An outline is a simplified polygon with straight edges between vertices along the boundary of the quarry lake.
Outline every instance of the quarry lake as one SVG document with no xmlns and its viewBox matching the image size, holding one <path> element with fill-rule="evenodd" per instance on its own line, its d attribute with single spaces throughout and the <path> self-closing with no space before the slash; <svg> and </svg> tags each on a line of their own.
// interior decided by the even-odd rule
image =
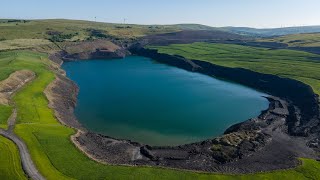
<svg viewBox="0 0 320 180">
<path fill-rule="evenodd" d="M 151 145 L 179 145 L 208 139 L 222 134 L 229 126 L 259 115 L 261 111 L 268 108 L 268 101 L 263 97 L 267 95 L 244 86 L 197 73 L 191 72 L 174 67 L 158 63 L 148 58 L 137 56 L 130 56 L 123 59 L 79 61 L 73 62 L 65 62 L 63 66 L 69 78 L 76 82 L 80 89 L 77 106 L 75 110 L 75 114 L 82 125 L 89 130 L 119 139 L 127 139 Z"/>
</svg>

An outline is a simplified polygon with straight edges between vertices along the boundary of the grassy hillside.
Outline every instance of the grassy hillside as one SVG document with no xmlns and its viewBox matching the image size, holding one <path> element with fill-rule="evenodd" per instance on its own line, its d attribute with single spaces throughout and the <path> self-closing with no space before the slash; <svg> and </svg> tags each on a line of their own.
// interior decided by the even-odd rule
<svg viewBox="0 0 320 180">
<path fill-rule="evenodd" d="M 11 40 L 6 40 L 0 41 L 0 51 L 3 50 L 7 50 L 24 49 L 31 48 L 39 46 L 52 45 L 52 42 L 48 41 L 50 40 L 40 39 L 15 39 Z"/>
<path fill-rule="evenodd" d="M 27 178 L 24 173 L 20 162 L 20 158 L 18 150 L 14 143 L 7 139 L 1 136 L 0 137 L 0 177 L 1 179 L 12 180 L 22 180 L 27 179 Z"/>
<path fill-rule="evenodd" d="M 227 44 L 194 43 L 192 44 L 179 44 L 167 46 L 151 46 L 148 48 L 158 49 L 160 53 L 163 53 L 182 56 L 191 59 L 207 61 L 218 65 L 230 67 L 239 67 L 249 69 L 258 72 L 286 77 L 298 80 L 310 85 L 317 94 L 320 94 L 320 56 L 306 52 L 280 49 L 282 50 L 272 50 L 265 48 L 260 48 L 237 45 Z"/>
<path fill-rule="evenodd" d="M 308 34 L 296 34 L 284 36 L 276 37 L 275 38 L 263 39 L 258 40 L 258 41 L 265 42 L 275 42 L 284 43 L 288 45 L 290 47 L 320 47 L 320 33 L 310 33 Z"/>
<path fill-rule="evenodd" d="M 46 87 L 54 78 L 54 72 L 50 71 L 49 66 L 53 64 L 48 60 L 46 55 L 27 51 L 15 51 L 11 52 L 0 52 L 0 59 L 1 67 L 0 76 L 0 80 L 5 79 L 11 73 L 20 69 L 28 69 L 34 71 L 37 75 L 36 79 L 24 87 L 13 97 L 18 109 L 18 123 L 15 129 L 15 133 L 22 138 L 27 145 L 31 154 L 33 160 L 40 171 L 47 179 L 134 179 L 204 179 L 212 178 L 227 179 L 268 179 L 272 178 L 301 179 L 305 179 L 308 177 L 319 178 L 320 163 L 313 160 L 302 159 L 303 165 L 295 169 L 291 170 L 278 171 L 269 173 L 262 173 L 234 176 L 236 175 L 226 175 L 173 170 L 159 168 L 141 167 L 110 166 L 97 163 L 91 160 L 82 153 L 74 146 L 70 140 L 70 136 L 76 132 L 72 129 L 61 125 L 55 118 L 52 111 L 48 106 L 48 102 L 43 92 Z M 7 164 L 6 170 L 13 169 L 14 165 Z M 8 148 L 2 148 L 0 153 L 9 152 Z M 0 106 L 0 109 L 4 108 Z"/>
<path fill-rule="evenodd" d="M 172 25 L 172 26 L 182 30 L 219 30 L 219 28 L 217 28 L 209 26 L 198 24 L 175 24 L 177 25 Z"/>
<path fill-rule="evenodd" d="M 250 36 L 261 37 L 265 37 L 280 36 L 293 34 L 310 33 L 315 33 L 320 32 L 320 26 L 301 26 L 297 27 L 293 27 L 275 28 L 262 29 L 243 27 L 225 27 L 221 28 L 221 29 L 234 33 Z"/>
<path fill-rule="evenodd" d="M 285 28 L 261 29 L 242 27 L 224 27 L 220 28 L 197 24 L 186 24 L 164 25 L 146 25 L 124 24 L 119 24 L 98 22 L 79 20 L 56 19 L 42 20 L 18 20 L 10 19 L 12 20 L 0 19 L 0 41 L 18 39 L 49 39 L 55 41 L 80 41 L 95 38 L 133 39 L 147 35 L 160 34 L 185 30 L 205 30 L 209 31 L 213 30 L 218 31 L 226 31 L 232 33 L 244 35 L 248 36 L 261 37 L 281 36 L 285 35 L 307 33 L 320 33 L 320 26 L 291 27 Z"/>
<path fill-rule="evenodd" d="M 66 43 L 85 41 L 86 40 L 103 39 L 115 41 L 121 44 L 131 41 L 143 36 L 177 32 L 184 30 L 212 30 L 217 29 L 208 26 L 193 24 L 163 25 L 145 25 L 123 24 L 117 24 L 97 22 L 78 20 L 55 19 L 47 20 L 0 20 L 0 51 L 6 50 L 27 49 L 35 49 L 41 52 L 51 52 L 59 49 L 58 46 L 62 46 Z"/>
<path fill-rule="evenodd" d="M 182 29 L 177 26 L 146 25 L 117 24 L 106 23 L 86 21 L 78 20 L 73 20 L 55 19 L 53 20 L 35 20 L 24 22 L 7 22 L 3 19 L 0 23 L 1 32 L 0 30 L 0 40 L 25 39 L 47 39 L 75 41 L 88 39 L 97 37 L 106 38 L 110 37 L 121 38 L 133 38 L 140 37 L 145 35 L 170 32 L 176 32 Z"/>
</svg>

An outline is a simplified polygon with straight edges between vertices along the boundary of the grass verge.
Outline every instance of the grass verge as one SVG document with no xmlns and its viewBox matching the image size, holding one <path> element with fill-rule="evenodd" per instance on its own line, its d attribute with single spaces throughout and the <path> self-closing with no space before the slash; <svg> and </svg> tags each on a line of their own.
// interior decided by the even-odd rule
<svg viewBox="0 0 320 180">
<path fill-rule="evenodd" d="M 11 116 L 12 112 L 12 108 L 11 106 L 3 105 L 0 104 L 0 128 L 6 129 L 7 127 L 7 121 L 10 116 Z"/>
<path fill-rule="evenodd" d="M 19 153 L 17 148 L 13 142 L 9 140 L 2 136 L 0 136 L 0 177 L 1 179 L 12 180 L 22 180 L 27 179 L 27 178 L 24 173 L 21 165 Z"/>
</svg>

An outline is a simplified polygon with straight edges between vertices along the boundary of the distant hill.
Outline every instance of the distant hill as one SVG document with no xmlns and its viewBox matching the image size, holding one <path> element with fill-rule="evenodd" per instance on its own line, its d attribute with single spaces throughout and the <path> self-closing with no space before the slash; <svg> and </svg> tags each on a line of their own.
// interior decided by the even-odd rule
<svg viewBox="0 0 320 180">
<path fill-rule="evenodd" d="M 216 31 L 221 29 L 218 28 L 205 25 L 197 24 L 176 24 L 171 26 L 173 26 L 173 27 L 183 30 L 214 30 Z"/>
<path fill-rule="evenodd" d="M 266 38 L 261 38 L 257 40 L 258 42 L 267 43 L 273 43 L 282 44 L 286 46 L 291 49 L 301 50 L 313 53 L 320 54 L 320 33 L 307 33 L 303 34 L 294 34 L 282 36 Z"/>
<path fill-rule="evenodd" d="M 135 38 L 147 35 L 174 32 L 181 31 L 181 29 L 177 27 L 170 25 L 146 25 L 124 24 L 119 24 L 79 20 L 57 19 L 35 20 L 19 20 L 9 19 L 11 20 L 4 19 L 0 20 L 0 40 L 25 39 L 49 39 L 56 42 L 67 41 L 77 41 L 88 40 L 96 38 L 103 39 L 109 38 L 118 39 L 126 39 Z"/>
<path fill-rule="evenodd" d="M 148 25 L 126 24 L 121 24 L 98 22 L 79 20 L 57 19 L 31 20 L 9 19 L 0 19 L 0 40 L 25 39 L 48 39 L 54 41 L 76 41 L 89 40 L 93 38 L 132 39 L 150 35 L 163 34 L 184 31 L 202 31 L 227 32 L 233 34 L 244 35 L 252 37 L 266 37 L 279 36 L 304 33 L 315 33 L 320 32 L 320 26 L 286 27 L 288 28 L 261 29 L 242 27 L 214 27 L 198 24 L 185 24 L 163 25 Z"/>
<path fill-rule="evenodd" d="M 230 33 L 232 33 L 254 37 L 265 37 L 280 36 L 293 34 L 312 33 L 316 33 L 320 32 L 320 26 L 305 26 L 295 27 L 275 28 L 268 28 L 263 29 L 246 27 L 213 27 L 205 25 L 197 24 L 175 24 L 177 25 L 172 25 L 172 27 L 183 30 L 202 30 L 213 31 L 226 31 Z"/>
<path fill-rule="evenodd" d="M 243 35 L 253 36 L 258 37 L 265 37 L 280 36 L 293 34 L 310 33 L 315 33 L 320 32 L 320 26 L 301 26 L 299 27 L 294 27 L 278 28 L 264 29 L 260 29 L 244 27 L 227 27 L 219 28 L 222 30 Z"/>
<path fill-rule="evenodd" d="M 221 41 L 239 40 L 243 40 L 248 39 L 244 36 L 233 33 L 223 31 L 219 30 L 214 30 L 210 29 L 212 30 L 183 30 L 178 32 L 174 32 L 161 34 L 157 34 L 146 36 L 143 38 L 147 44 L 158 45 L 179 44 L 183 44 L 197 42 Z"/>
</svg>

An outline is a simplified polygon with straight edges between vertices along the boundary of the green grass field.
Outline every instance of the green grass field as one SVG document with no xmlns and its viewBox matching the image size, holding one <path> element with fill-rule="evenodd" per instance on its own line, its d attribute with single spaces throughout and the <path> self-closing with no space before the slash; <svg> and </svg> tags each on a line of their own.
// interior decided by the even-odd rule
<svg viewBox="0 0 320 180">
<path fill-rule="evenodd" d="M 320 47 L 320 33 L 309 33 L 305 34 L 297 34 L 282 36 L 273 38 L 261 39 L 258 41 L 265 42 L 278 42 L 288 44 L 289 47 Z"/>
<path fill-rule="evenodd" d="M 31 48 L 39 46 L 51 45 L 53 43 L 48 40 L 42 39 L 15 39 L 13 40 L 8 40 L 0 41 L 0 51 L 3 50 L 9 50 L 22 49 Z"/>
<path fill-rule="evenodd" d="M 0 19 L 0 41 L 4 39 L 10 40 L 15 39 L 49 39 L 47 32 L 52 31 L 57 31 L 61 32 L 65 35 L 72 34 L 72 38 L 68 38 L 68 41 L 83 40 L 87 39 L 90 35 L 88 31 L 90 29 L 100 30 L 104 34 L 114 36 L 112 37 L 123 39 L 134 38 L 154 34 L 174 32 L 184 30 L 217 30 L 219 29 L 203 25 L 197 24 L 187 24 L 165 25 L 147 25 L 125 24 L 106 23 L 100 22 L 77 20 L 58 19 L 42 20 L 36 20 L 16 22 L 6 22 L 9 20 Z"/>
<path fill-rule="evenodd" d="M 193 59 L 200 60 L 223 66 L 235 68 L 243 68 L 258 72 L 286 77 L 298 80 L 306 84 L 310 85 L 317 94 L 320 94 L 320 56 L 306 52 L 280 49 L 282 50 L 272 50 L 265 48 L 250 47 L 246 46 L 227 44 L 194 43 L 192 44 L 179 44 L 167 46 L 151 46 L 148 48 L 157 49 L 159 52 L 174 55 L 179 55 L 189 59 Z"/>
<path fill-rule="evenodd" d="M 11 180 L 20 180 L 27 179 L 24 173 L 20 162 L 20 158 L 18 150 L 14 143 L 7 139 L 2 136 L 0 136 L 0 179 Z"/>
<path fill-rule="evenodd" d="M 52 111 L 48 106 L 48 102 L 43 92 L 46 87 L 54 78 L 54 73 L 49 70 L 50 62 L 44 54 L 22 51 L 15 51 L 11 52 L 0 52 L 0 80 L 7 78 L 13 72 L 20 69 L 28 69 L 34 71 L 37 75 L 36 79 L 21 89 L 13 98 L 16 104 L 18 111 L 18 123 L 15 129 L 15 133 L 24 140 L 38 169 L 48 179 L 214 179 L 285 179 L 307 179 L 309 178 L 320 179 L 320 164 L 314 160 L 303 159 L 303 165 L 295 169 L 278 171 L 267 173 L 263 173 L 244 175 L 228 175 L 201 173 L 146 167 L 133 167 L 105 165 L 92 161 L 75 147 L 70 140 L 70 136 L 76 132 L 72 129 L 61 125 L 55 118 Z M 4 166 L 5 172 L 15 168 L 13 165 Z M 16 152 L 7 148 L 3 148 L 0 152 Z M 0 112 L 5 107 L 0 106 Z"/>
<path fill-rule="evenodd" d="M 2 128 L 6 129 L 7 127 L 7 121 L 10 116 L 12 113 L 12 108 L 11 106 L 3 105 L 0 104 L 0 128 Z"/>
<path fill-rule="evenodd" d="M 153 26 L 145 25 L 117 24 L 96 22 L 88 21 L 77 20 L 55 19 L 50 20 L 35 20 L 29 21 L 25 23 L 7 23 L 4 19 L 0 25 L 1 30 L 0 33 L 0 39 L 10 40 L 17 39 L 47 39 L 51 36 L 46 33 L 56 31 L 61 32 L 65 35 L 71 34 L 73 36 L 67 39 L 70 40 L 83 40 L 87 39 L 90 35 L 87 29 L 92 29 L 101 30 L 104 34 L 109 35 L 120 38 L 133 38 L 140 37 L 145 35 L 152 34 L 162 33 L 179 31 L 182 28 L 179 26 Z"/>
<path fill-rule="evenodd" d="M 86 41 L 91 41 L 95 39 L 104 39 L 116 41 L 120 44 L 124 42 L 130 41 L 146 35 L 166 33 L 179 31 L 184 28 L 192 29 L 209 28 L 209 27 L 198 25 L 145 25 L 123 24 L 118 24 L 97 22 L 78 20 L 57 19 L 43 20 L 36 20 L 24 21 L 0 19 L 0 51 L 23 49 L 35 49 L 39 52 L 53 52 L 58 50 L 66 44 L 70 44 L 72 42 Z"/>
</svg>

